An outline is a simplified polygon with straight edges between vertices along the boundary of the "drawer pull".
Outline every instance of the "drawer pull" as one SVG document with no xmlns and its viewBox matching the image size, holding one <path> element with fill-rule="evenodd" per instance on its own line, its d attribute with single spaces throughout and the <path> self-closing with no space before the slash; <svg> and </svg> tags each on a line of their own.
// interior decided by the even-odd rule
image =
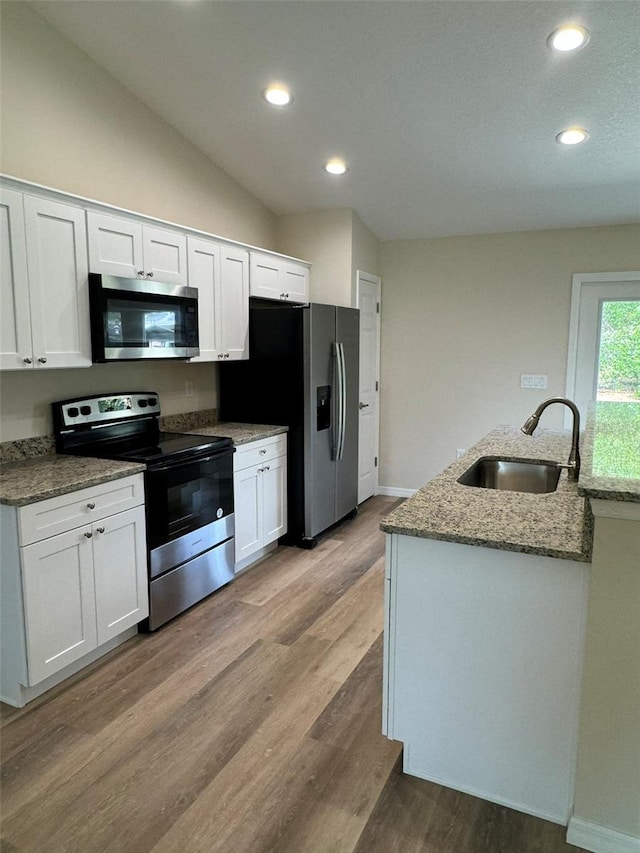
<svg viewBox="0 0 640 853">
<path fill-rule="evenodd" d="M 264 455 L 268 452 L 267 451 L 266 449 L 262 449 L 259 451 L 260 455 Z"/>
<path fill-rule="evenodd" d="M 96 529 L 98 533 L 103 534 L 105 531 L 105 527 L 103 526 L 99 526 L 101 527 L 97 527 Z"/>
<path fill-rule="evenodd" d="M 265 471 L 266 471 L 270 470 L 270 466 L 266 465 L 268 466 L 264 466 L 262 470 Z"/>
<path fill-rule="evenodd" d="M 91 510 L 95 509 L 96 505 L 94 502 L 90 502 L 86 505 L 89 510 Z"/>
<path fill-rule="evenodd" d="M 92 532 L 85 532 L 84 534 L 84 538 L 85 537 L 88 539 L 92 538 Z"/>
</svg>

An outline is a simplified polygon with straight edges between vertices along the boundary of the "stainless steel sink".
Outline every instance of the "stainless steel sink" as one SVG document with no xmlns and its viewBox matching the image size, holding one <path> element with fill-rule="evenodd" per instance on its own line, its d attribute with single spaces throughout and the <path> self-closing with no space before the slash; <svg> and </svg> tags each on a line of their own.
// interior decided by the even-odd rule
<svg viewBox="0 0 640 853">
<path fill-rule="evenodd" d="M 456 481 L 462 485 L 482 488 L 532 493 L 547 493 L 556 491 L 561 470 L 556 464 L 540 461 L 515 461 L 494 457 L 481 457 Z"/>
</svg>

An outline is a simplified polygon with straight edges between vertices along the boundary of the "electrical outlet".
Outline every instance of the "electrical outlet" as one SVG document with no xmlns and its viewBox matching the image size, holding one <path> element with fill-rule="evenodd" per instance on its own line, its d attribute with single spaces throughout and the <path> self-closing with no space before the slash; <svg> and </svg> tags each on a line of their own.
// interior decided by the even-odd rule
<svg viewBox="0 0 640 853">
<path fill-rule="evenodd" d="M 520 387 L 523 389 L 538 390 L 547 388 L 548 375 L 540 375 L 522 374 L 520 378 Z"/>
<path fill-rule="evenodd" d="M 189 380 L 185 381 L 185 397 L 189 397 L 193 396 L 193 383 Z"/>
</svg>

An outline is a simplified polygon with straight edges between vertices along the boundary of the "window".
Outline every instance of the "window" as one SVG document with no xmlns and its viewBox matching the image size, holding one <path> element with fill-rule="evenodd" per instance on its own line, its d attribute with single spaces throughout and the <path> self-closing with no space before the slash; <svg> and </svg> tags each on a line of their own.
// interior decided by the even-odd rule
<svg viewBox="0 0 640 853">
<path fill-rule="evenodd" d="M 574 400 L 583 416 L 592 400 L 610 400 L 623 402 L 640 401 L 640 272 L 624 272 L 622 273 L 579 274 L 573 275 L 573 283 L 566 392 L 567 397 Z"/>
</svg>

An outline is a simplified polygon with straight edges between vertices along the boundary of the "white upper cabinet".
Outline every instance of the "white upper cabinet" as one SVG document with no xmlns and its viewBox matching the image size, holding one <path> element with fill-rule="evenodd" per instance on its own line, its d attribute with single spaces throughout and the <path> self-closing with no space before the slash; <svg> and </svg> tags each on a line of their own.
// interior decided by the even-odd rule
<svg viewBox="0 0 640 853">
<path fill-rule="evenodd" d="M 2 243 L 2 357 L 0 364 L 4 369 L 82 367 L 91 366 L 88 299 L 88 275 L 85 216 L 83 209 L 48 199 L 2 190 L 2 217 L 0 239 Z"/>
<path fill-rule="evenodd" d="M 89 262 L 89 270 L 93 272 L 130 278 L 135 278 L 140 274 L 144 274 L 142 232 L 142 225 L 138 222 L 126 220 L 88 210 L 87 219 Z"/>
<path fill-rule="evenodd" d="M 26 252 L 23 197 L 21 193 L 3 190 L 0 199 L 0 350 L 0 369 L 13 369 L 33 366 L 33 357 Z"/>
<path fill-rule="evenodd" d="M 237 248 L 223 246 L 221 257 L 221 270 L 220 309 L 222 352 L 225 359 L 240 360 L 249 358 L 249 255 L 248 251 Z"/>
<path fill-rule="evenodd" d="M 249 263 L 247 251 L 206 240 L 189 237 L 187 242 L 188 250 L 188 284 L 198 289 L 200 356 L 191 361 L 237 360 L 248 358 L 248 309 L 249 287 Z"/>
<path fill-rule="evenodd" d="M 152 278 L 165 283 L 185 285 L 187 281 L 187 262 L 186 237 L 181 233 L 142 224 L 135 220 L 130 220 L 88 210 L 87 219 L 89 254 L 89 269 L 93 272 L 130 278 Z"/>
<path fill-rule="evenodd" d="M 260 252 L 251 252 L 250 275 L 250 295 L 254 297 L 299 303 L 307 303 L 309 299 L 309 267 L 304 264 Z"/>
</svg>

